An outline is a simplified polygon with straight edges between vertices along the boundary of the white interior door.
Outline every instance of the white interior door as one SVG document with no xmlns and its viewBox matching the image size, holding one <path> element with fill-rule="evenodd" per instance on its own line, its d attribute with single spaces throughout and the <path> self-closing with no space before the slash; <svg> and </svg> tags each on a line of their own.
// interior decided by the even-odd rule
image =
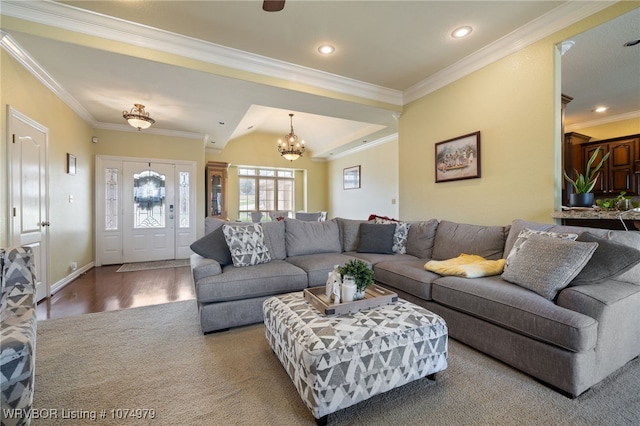
<svg viewBox="0 0 640 426">
<path fill-rule="evenodd" d="M 123 162 L 123 259 L 124 263 L 171 259 L 175 259 L 175 240 L 174 219 L 176 212 L 176 208 L 174 200 L 174 164 L 136 162 Z"/>
<path fill-rule="evenodd" d="M 48 129 L 42 126 L 15 110 L 9 108 L 11 138 L 8 145 L 9 154 L 10 231 L 10 238 L 9 245 L 14 246 L 29 246 L 34 254 L 34 263 L 36 278 L 36 300 L 38 301 L 48 296 L 50 292 L 48 274 L 48 236 L 49 229 L 47 191 L 47 151 Z"/>
</svg>

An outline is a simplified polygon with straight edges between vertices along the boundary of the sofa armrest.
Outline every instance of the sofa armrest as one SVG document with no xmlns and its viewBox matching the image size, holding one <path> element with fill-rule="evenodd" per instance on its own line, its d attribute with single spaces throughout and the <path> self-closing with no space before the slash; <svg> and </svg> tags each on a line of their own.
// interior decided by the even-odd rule
<svg viewBox="0 0 640 426">
<path fill-rule="evenodd" d="M 193 278 L 196 283 L 201 279 L 209 276 L 213 276 L 218 275 L 222 273 L 222 268 L 219 262 L 213 259 L 206 258 L 201 256 L 197 254 L 193 254 L 190 258 L 190 264 Z"/>
<path fill-rule="evenodd" d="M 566 288 L 560 292 L 557 301 L 557 305 L 588 315 L 598 321 L 598 338 L 596 348 L 596 362 L 601 365 L 598 369 L 603 378 L 612 372 L 615 368 L 634 358 L 640 354 L 640 286 L 625 282 L 611 280 L 595 285 L 585 285 Z"/>
</svg>

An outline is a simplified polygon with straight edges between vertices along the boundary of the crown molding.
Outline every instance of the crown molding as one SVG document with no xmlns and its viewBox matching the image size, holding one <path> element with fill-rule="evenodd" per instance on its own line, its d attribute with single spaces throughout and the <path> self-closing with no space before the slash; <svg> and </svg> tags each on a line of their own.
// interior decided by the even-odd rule
<svg viewBox="0 0 640 426">
<path fill-rule="evenodd" d="M 96 122 L 92 115 L 72 96 L 25 50 L 6 32 L 0 31 L 0 45 L 16 60 L 24 67 L 46 87 L 57 96 L 85 121 L 94 125 Z"/>
<path fill-rule="evenodd" d="M 84 10 L 68 5 L 49 1 L 25 2 L 3 1 L 1 14 L 62 29 L 190 58 L 204 62 L 306 85 L 371 100 L 401 106 L 402 102 L 402 92 L 400 91 L 281 61 L 204 41 L 124 20 Z"/>
<path fill-rule="evenodd" d="M 576 1 L 567 2 L 513 32 L 425 79 L 404 91 L 403 103 L 407 104 L 433 92 L 463 77 L 526 47 L 614 4 L 618 0 L 612 1 L 586 2 Z"/>
<path fill-rule="evenodd" d="M 0 30 L 0 45 L 15 59 L 24 67 L 40 82 L 60 99 L 82 119 L 94 128 L 99 129 L 133 132 L 137 132 L 137 130 L 130 126 L 125 124 L 121 125 L 108 123 L 99 122 L 70 94 L 25 50 L 8 34 Z M 157 128 L 150 128 L 144 132 L 165 136 L 186 138 L 193 139 L 206 139 L 208 135 L 193 132 L 175 131 Z"/>
<path fill-rule="evenodd" d="M 333 161 L 355 153 L 370 149 L 374 147 L 398 140 L 398 134 L 397 132 L 381 138 L 358 146 L 354 148 L 346 150 L 334 155 L 323 157 L 328 161 Z"/>
<path fill-rule="evenodd" d="M 640 118 L 640 110 L 636 111 L 628 112 L 628 113 L 605 117 L 593 120 L 567 125 L 564 130 L 566 134 L 567 133 L 579 130 L 586 128 L 598 126 L 617 122 L 631 119 Z"/>
</svg>

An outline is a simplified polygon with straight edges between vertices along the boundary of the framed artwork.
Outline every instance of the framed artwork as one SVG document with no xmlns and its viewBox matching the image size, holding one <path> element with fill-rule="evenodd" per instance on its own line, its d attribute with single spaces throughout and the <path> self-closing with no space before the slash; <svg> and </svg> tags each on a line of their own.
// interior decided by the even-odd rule
<svg viewBox="0 0 640 426">
<path fill-rule="evenodd" d="M 67 153 L 67 173 L 71 175 L 75 175 L 76 173 L 76 159 L 75 155 Z"/>
<path fill-rule="evenodd" d="M 360 165 L 354 166 L 343 169 L 343 189 L 347 190 L 348 189 L 355 189 L 360 188 Z"/>
<path fill-rule="evenodd" d="M 481 174 L 480 149 L 480 131 L 473 133 L 436 143 L 435 148 L 435 183 L 465 179 L 480 178 Z"/>
</svg>

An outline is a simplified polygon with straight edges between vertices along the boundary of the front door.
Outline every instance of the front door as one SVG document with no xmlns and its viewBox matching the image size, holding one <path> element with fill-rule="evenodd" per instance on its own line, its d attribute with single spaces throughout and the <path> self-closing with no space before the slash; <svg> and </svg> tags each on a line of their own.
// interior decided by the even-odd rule
<svg viewBox="0 0 640 426">
<path fill-rule="evenodd" d="M 10 225 L 9 242 L 10 246 L 25 246 L 30 247 L 34 256 L 34 263 L 36 279 L 36 301 L 41 300 L 49 295 L 48 264 L 48 254 L 47 245 L 49 228 L 47 194 L 47 151 L 48 129 L 37 123 L 13 109 L 9 108 L 11 139 L 8 144 L 9 160 Z"/>
<path fill-rule="evenodd" d="M 123 259 L 125 263 L 134 262 L 162 260 L 175 258 L 175 240 L 174 219 L 176 212 L 176 208 L 174 200 L 174 164 L 138 162 L 123 162 Z"/>
</svg>

